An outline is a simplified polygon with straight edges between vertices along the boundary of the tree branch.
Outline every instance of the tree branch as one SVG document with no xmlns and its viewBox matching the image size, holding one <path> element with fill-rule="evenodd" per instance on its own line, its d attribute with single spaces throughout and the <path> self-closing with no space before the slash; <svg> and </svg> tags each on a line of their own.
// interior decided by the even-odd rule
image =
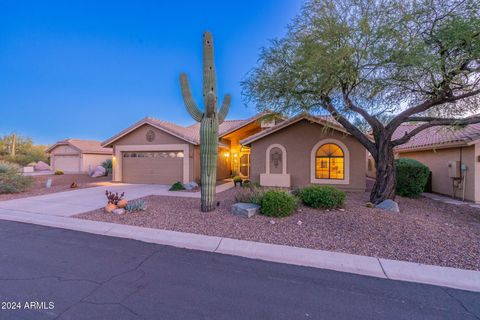
<svg viewBox="0 0 480 320">
<path fill-rule="evenodd" d="M 331 114 L 338 122 L 364 146 L 372 155 L 376 155 L 377 152 L 374 143 L 366 137 L 366 135 L 359 130 L 359 129 L 343 116 L 339 113 L 333 105 L 329 97 L 322 98 L 322 102 L 321 106 Z"/>
<path fill-rule="evenodd" d="M 443 95 L 434 99 L 428 100 L 416 106 L 407 109 L 399 114 L 391 121 L 390 121 L 386 127 L 386 129 L 389 133 L 393 133 L 401 124 L 407 121 L 410 116 L 426 111 L 432 108 L 432 107 L 447 103 L 451 103 L 476 95 L 480 93 L 480 88 L 466 93 L 455 96 L 447 96 Z"/>
<path fill-rule="evenodd" d="M 454 125 L 463 126 L 478 123 L 480 123 L 480 116 L 475 116 L 462 119 L 446 118 L 424 117 L 411 117 L 412 121 L 423 121 L 427 120 L 428 121 L 412 130 L 404 135 L 403 137 L 393 141 L 392 142 L 393 145 L 396 146 L 403 144 L 407 142 L 414 136 L 422 131 L 431 127 L 438 126 L 447 126 Z"/>
</svg>

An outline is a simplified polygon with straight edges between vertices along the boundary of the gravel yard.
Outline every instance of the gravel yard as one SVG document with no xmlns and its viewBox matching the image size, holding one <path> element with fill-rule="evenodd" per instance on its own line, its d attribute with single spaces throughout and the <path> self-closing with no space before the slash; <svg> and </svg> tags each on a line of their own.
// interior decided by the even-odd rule
<svg viewBox="0 0 480 320">
<path fill-rule="evenodd" d="M 33 176 L 34 181 L 30 189 L 25 192 L 9 194 L 0 194 L 0 201 L 22 198 L 53 193 L 67 191 L 104 185 L 111 181 L 111 177 L 104 177 L 92 178 L 86 174 L 66 174 L 62 175 L 51 175 Z M 46 188 L 46 182 L 50 177 L 52 180 L 52 185 L 50 188 Z M 70 189 L 71 182 L 76 182 L 78 186 L 76 189 Z"/>
<path fill-rule="evenodd" d="M 217 195 L 220 205 L 215 212 L 203 213 L 199 211 L 199 199 L 181 198 L 162 196 L 151 196 L 144 198 L 148 205 L 147 211 L 119 216 L 107 214 L 102 210 L 81 214 L 78 218 L 110 222 L 232 238 L 349 253 L 467 269 L 480 270 L 480 210 L 466 206 L 451 205 L 424 198 L 417 199 L 397 198 L 401 211 L 399 214 L 364 207 L 368 199 L 368 193 L 348 193 L 344 211 L 339 210 L 323 211 L 300 206 L 296 214 L 286 218 L 272 218 L 257 216 L 248 219 L 230 215 L 230 207 L 234 200 L 235 188 Z"/>
</svg>

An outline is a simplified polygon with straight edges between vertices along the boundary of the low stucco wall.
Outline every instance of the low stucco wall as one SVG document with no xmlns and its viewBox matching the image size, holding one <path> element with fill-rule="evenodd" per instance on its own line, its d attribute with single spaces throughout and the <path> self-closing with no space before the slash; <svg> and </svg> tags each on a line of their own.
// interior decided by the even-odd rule
<svg viewBox="0 0 480 320">
<path fill-rule="evenodd" d="M 414 152 L 402 152 L 398 154 L 398 157 L 403 158 L 412 158 L 428 166 L 432 173 L 432 190 L 433 192 L 450 196 L 452 195 L 452 180 L 448 175 L 448 168 L 447 166 L 449 161 L 460 161 L 467 166 L 466 178 L 465 197 L 466 200 L 475 201 L 475 146 L 469 146 L 467 147 L 459 147 L 444 149 L 418 151 Z M 462 197 L 462 190 L 458 190 L 456 196 L 458 197 Z"/>
<path fill-rule="evenodd" d="M 266 173 L 266 154 L 267 148 L 273 144 L 281 144 L 286 150 L 287 169 L 287 174 L 290 174 L 292 186 L 303 186 L 311 184 L 311 152 L 315 145 L 320 141 L 326 139 L 336 139 L 345 145 L 349 152 L 349 168 L 344 169 L 349 171 L 349 184 L 335 184 L 334 180 L 330 183 L 321 183 L 334 186 L 340 189 L 356 191 L 364 191 L 366 186 L 366 150 L 356 139 L 351 136 L 332 129 L 326 129 L 321 125 L 304 120 L 302 120 L 256 141 L 251 144 L 250 167 L 250 179 L 255 182 L 260 182 L 260 174 Z"/>
<path fill-rule="evenodd" d="M 96 167 L 100 165 L 105 161 L 109 159 L 112 159 L 112 155 L 96 154 L 82 154 L 81 159 L 81 171 L 85 173 L 88 173 L 96 168 Z"/>
</svg>

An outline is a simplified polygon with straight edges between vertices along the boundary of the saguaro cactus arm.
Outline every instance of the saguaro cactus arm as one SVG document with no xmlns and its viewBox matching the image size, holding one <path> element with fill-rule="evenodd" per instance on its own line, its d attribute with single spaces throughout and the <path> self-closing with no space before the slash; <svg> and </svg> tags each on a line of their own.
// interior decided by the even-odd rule
<svg viewBox="0 0 480 320">
<path fill-rule="evenodd" d="M 187 75 L 183 72 L 180 76 L 180 82 L 182 94 L 183 99 L 186 106 L 186 108 L 189 113 L 195 121 L 199 122 L 202 120 L 203 116 L 203 112 L 201 112 L 194 100 L 192 96 L 191 92 Z"/>
<path fill-rule="evenodd" d="M 228 94 L 224 96 L 224 99 L 220 110 L 218 114 L 218 119 L 220 125 L 223 122 L 227 115 L 231 104 L 231 96 Z"/>
</svg>

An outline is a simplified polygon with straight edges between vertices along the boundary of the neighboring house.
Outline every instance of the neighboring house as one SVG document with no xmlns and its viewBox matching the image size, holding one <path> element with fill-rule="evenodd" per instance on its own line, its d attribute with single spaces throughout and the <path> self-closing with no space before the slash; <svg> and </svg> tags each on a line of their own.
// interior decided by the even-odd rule
<svg viewBox="0 0 480 320">
<path fill-rule="evenodd" d="M 45 151 L 50 155 L 50 162 L 52 170 L 61 170 L 67 173 L 88 173 L 103 162 L 112 158 L 112 149 L 103 147 L 102 148 L 100 141 L 72 139 L 68 139 L 57 142 Z"/>
<path fill-rule="evenodd" d="M 436 193 L 452 196 L 480 203 L 480 124 L 472 124 L 460 129 L 448 126 L 436 127 L 432 127 L 423 131 L 416 135 L 408 142 L 399 146 L 395 150 L 396 156 L 402 158 L 412 158 L 417 160 L 429 167 L 432 173 L 431 180 L 431 190 Z M 404 124 L 397 129 L 393 135 L 393 139 L 399 138 L 416 127 L 421 124 Z"/>
<path fill-rule="evenodd" d="M 333 185 L 346 190 L 365 190 L 365 150 L 361 144 L 345 131 L 343 127 L 330 118 L 301 115 L 281 122 L 263 121 L 261 114 L 245 120 L 227 120 L 220 125 L 217 176 L 219 180 L 238 175 L 267 186 L 299 186 L 313 183 Z M 199 123 L 186 127 L 151 118 L 144 118 L 103 143 L 103 147 L 112 147 L 114 151 L 113 170 L 113 180 L 122 182 L 170 184 L 179 181 L 185 183 L 191 181 L 198 181 L 200 177 Z"/>
</svg>

